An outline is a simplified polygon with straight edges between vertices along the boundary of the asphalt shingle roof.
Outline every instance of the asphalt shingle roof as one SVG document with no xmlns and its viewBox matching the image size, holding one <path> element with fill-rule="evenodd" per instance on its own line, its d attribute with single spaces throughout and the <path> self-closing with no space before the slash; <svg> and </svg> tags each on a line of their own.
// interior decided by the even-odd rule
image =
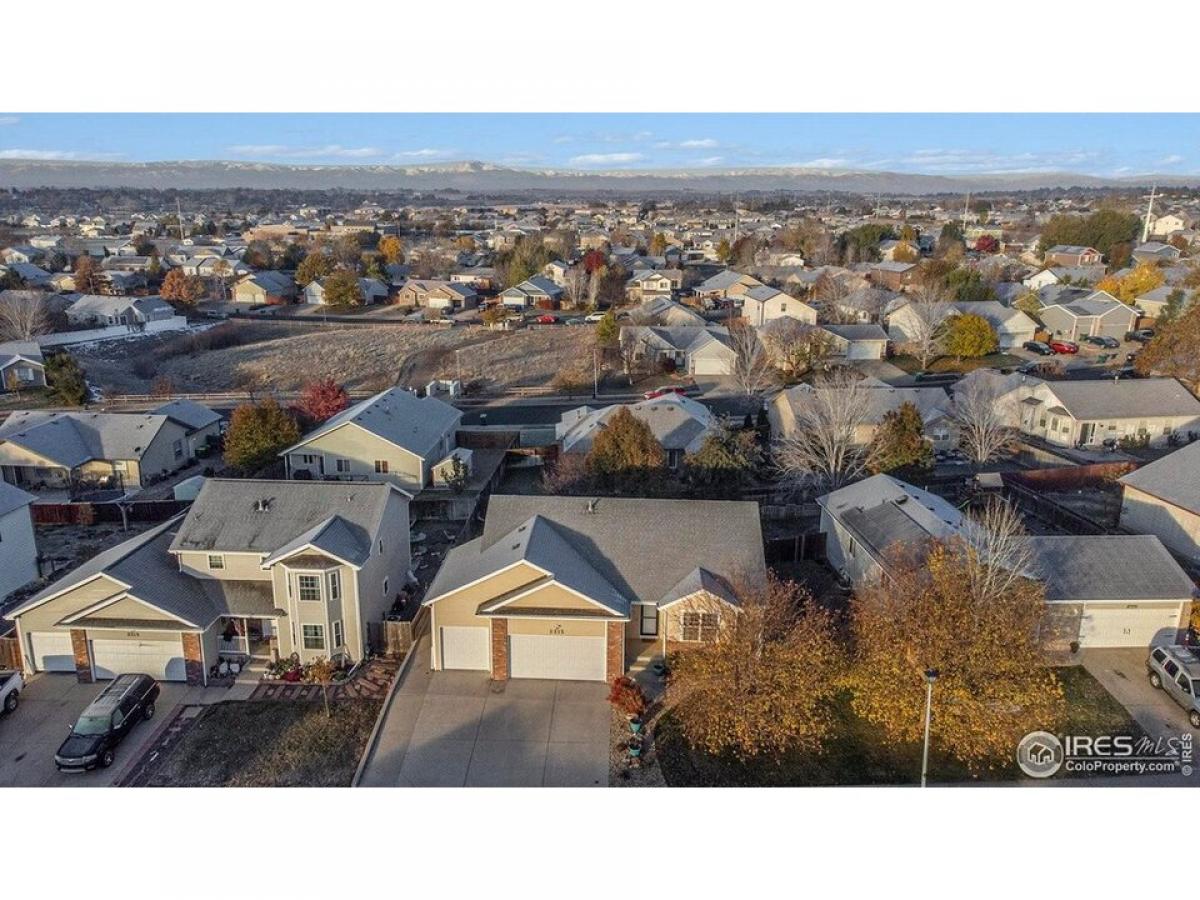
<svg viewBox="0 0 1200 900">
<path fill-rule="evenodd" d="M 1070 536 L 1035 536 L 1028 538 L 1034 555 L 1033 573 L 1044 582 L 1047 600 L 1053 602 L 1163 600 L 1188 600 L 1194 595 L 1195 585 L 1157 538 L 1152 535 L 1126 535 Z"/>
<path fill-rule="evenodd" d="M 1200 440 L 1177 450 L 1126 475 L 1119 479 L 1122 483 L 1152 495 L 1196 514 L 1200 516 Z"/>
</svg>

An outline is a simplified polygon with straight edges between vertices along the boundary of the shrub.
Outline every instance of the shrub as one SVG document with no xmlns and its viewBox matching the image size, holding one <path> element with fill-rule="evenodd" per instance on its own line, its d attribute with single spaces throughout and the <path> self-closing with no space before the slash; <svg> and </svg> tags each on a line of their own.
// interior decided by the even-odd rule
<svg viewBox="0 0 1200 900">
<path fill-rule="evenodd" d="M 608 702 L 624 715 L 636 717 L 641 717 L 645 712 L 647 706 L 645 696 L 639 684 L 627 676 L 619 676 L 613 679 L 608 698 Z"/>
</svg>

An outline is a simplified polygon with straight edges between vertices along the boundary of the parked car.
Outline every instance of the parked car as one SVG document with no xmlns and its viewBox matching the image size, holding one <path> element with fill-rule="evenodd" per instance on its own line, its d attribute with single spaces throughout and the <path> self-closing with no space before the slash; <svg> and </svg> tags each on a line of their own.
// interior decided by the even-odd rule
<svg viewBox="0 0 1200 900">
<path fill-rule="evenodd" d="M 1146 328 L 1128 332 L 1125 336 L 1125 340 L 1141 343 L 1145 343 L 1152 339 L 1155 335 L 1154 329 Z"/>
<path fill-rule="evenodd" d="M 1059 340 L 1050 341 L 1049 347 L 1054 353 L 1061 354 L 1076 354 L 1079 350 L 1079 345 L 1073 341 Z"/>
<path fill-rule="evenodd" d="M 599 312 L 595 312 L 588 315 L 584 318 L 584 321 L 590 324 L 598 323 L 604 319 L 606 314 Z"/>
<path fill-rule="evenodd" d="M 916 383 L 948 383 L 956 381 L 961 377 L 959 373 L 949 372 L 942 372 L 920 371 L 913 376 Z"/>
<path fill-rule="evenodd" d="M 1116 339 L 1109 336 L 1097 336 L 1084 337 L 1084 342 L 1097 347 L 1108 349 L 1116 349 L 1120 347 L 1120 342 Z"/>
<path fill-rule="evenodd" d="M 1023 344 L 1023 349 L 1044 356 L 1054 355 L 1054 352 L 1049 345 L 1044 342 L 1038 341 L 1028 341 Z"/>
<path fill-rule="evenodd" d="M 55 755 L 55 765 L 61 771 L 81 772 L 98 767 L 108 768 L 114 762 L 116 748 L 140 721 L 152 718 L 155 711 L 155 702 L 160 692 L 159 686 L 151 676 L 144 674 L 122 674 L 112 681 L 82 713 Z"/>
<path fill-rule="evenodd" d="M 581 326 L 585 324 L 584 318 L 578 317 L 573 317 L 565 320 L 565 325 L 570 326 Z"/>
<path fill-rule="evenodd" d="M 556 317 L 550 314 L 543 314 L 536 317 L 535 322 L 539 324 L 555 324 L 559 321 Z"/>
<path fill-rule="evenodd" d="M 668 386 L 646 391 L 643 395 L 644 399 L 648 400 L 667 395 L 674 394 L 682 396 L 687 393 L 686 388 L 679 386 Z"/>
<path fill-rule="evenodd" d="M 1163 690 L 1187 712 L 1189 721 L 1193 727 L 1200 728 L 1200 658 L 1192 649 L 1179 645 L 1153 648 L 1146 663 L 1149 680 L 1152 686 Z"/>
<path fill-rule="evenodd" d="M 1130 365 L 1126 365 L 1117 369 L 1114 373 L 1114 378 L 1119 379 L 1127 379 L 1139 377 L 1134 366 Z"/>
<path fill-rule="evenodd" d="M 0 708 L 6 714 L 14 711 L 18 707 L 20 693 L 24 687 L 23 677 L 19 671 L 13 670 L 0 670 Z"/>
</svg>

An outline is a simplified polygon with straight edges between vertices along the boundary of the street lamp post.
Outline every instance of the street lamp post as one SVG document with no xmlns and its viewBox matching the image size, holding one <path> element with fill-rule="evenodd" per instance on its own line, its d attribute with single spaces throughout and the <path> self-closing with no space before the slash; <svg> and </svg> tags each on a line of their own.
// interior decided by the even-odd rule
<svg viewBox="0 0 1200 900">
<path fill-rule="evenodd" d="M 927 782 L 928 760 L 930 737 L 932 694 L 933 685 L 939 674 L 937 669 L 927 668 L 924 673 L 926 684 L 926 700 L 924 726 L 924 739 L 922 759 L 921 784 L 922 788 L 926 787 Z"/>
</svg>

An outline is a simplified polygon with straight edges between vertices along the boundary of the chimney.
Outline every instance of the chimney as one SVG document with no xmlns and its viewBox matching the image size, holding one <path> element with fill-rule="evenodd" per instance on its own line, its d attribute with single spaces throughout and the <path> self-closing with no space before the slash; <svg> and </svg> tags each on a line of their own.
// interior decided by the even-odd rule
<svg viewBox="0 0 1200 900">
<path fill-rule="evenodd" d="M 255 512 L 264 513 L 269 510 L 270 500 L 265 498 L 256 500 L 254 506 Z"/>
</svg>

